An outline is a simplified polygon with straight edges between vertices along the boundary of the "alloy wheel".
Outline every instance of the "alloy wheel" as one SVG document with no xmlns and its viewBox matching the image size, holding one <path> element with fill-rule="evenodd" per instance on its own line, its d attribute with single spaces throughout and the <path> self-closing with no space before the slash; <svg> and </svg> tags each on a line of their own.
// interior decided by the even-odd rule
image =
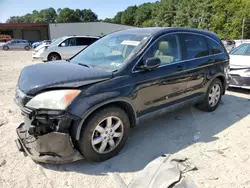
<svg viewBox="0 0 250 188">
<path fill-rule="evenodd" d="M 211 89 L 209 93 L 209 105 L 212 107 L 216 106 L 220 98 L 221 93 L 221 89 L 219 84 L 215 84 Z"/>
<path fill-rule="evenodd" d="M 58 57 L 56 55 L 52 55 L 50 59 L 52 60 L 50 61 L 54 61 L 58 60 Z"/>
<path fill-rule="evenodd" d="M 113 116 L 109 116 L 101 121 L 95 128 L 93 132 L 91 140 L 91 144 L 93 148 L 97 153 L 101 154 L 105 154 L 110 152 L 114 150 L 119 144 L 123 137 L 124 130 L 124 126 L 123 123 L 120 118 Z"/>
</svg>

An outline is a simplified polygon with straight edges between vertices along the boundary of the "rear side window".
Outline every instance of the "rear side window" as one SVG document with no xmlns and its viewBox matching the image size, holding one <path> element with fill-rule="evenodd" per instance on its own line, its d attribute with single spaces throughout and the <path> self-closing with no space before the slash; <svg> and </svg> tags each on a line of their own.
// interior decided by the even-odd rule
<svg viewBox="0 0 250 188">
<path fill-rule="evenodd" d="M 197 58 L 202 57 L 209 55 L 209 53 L 206 41 L 204 37 L 198 35 L 190 34 L 187 34 L 183 35 L 183 38 L 186 50 L 186 55 L 187 59 Z"/>
<path fill-rule="evenodd" d="M 87 46 L 93 43 L 94 41 L 93 42 L 92 38 L 84 37 L 86 38 L 83 37 L 79 38 L 81 37 L 77 38 L 77 44 L 76 42 L 77 46 Z"/>
<path fill-rule="evenodd" d="M 223 52 L 224 51 L 222 47 L 220 46 L 222 45 L 220 45 L 216 42 L 212 40 L 207 38 L 207 41 L 209 49 L 210 54 L 218 54 Z"/>
</svg>

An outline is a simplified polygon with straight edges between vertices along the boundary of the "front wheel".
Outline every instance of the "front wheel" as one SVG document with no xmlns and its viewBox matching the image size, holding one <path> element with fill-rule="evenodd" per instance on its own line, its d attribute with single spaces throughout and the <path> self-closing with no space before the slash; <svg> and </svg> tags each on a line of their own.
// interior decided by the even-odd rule
<svg viewBox="0 0 250 188">
<path fill-rule="evenodd" d="M 222 83 L 219 79 L 215 79 L 210 85 L 207 91 L 206 96 L 203 102 L 197 105 L 198 108 L 204 111 L 211 112 L 215 110 L 216 110 L 220 103 L 222 95 L 223 87 L 222 88 Z"/>
<path fill-rule="evenodd" d="M 130 125 L 129 119 L 126 113 L 122 109 L 115 107 L 110 107 L 100 110 L 92 115 L 86 123 L 85 127 L 81 130 L 81 136 L 78 144 L 79 148 L 82 153 L 86 158 L 88 160 L 95 162 L 99 162 L 104 161 L 118 154 L 124 145 L 128 138 Z"/>
<path fill-rule="evenodd" d="M 8 46 L 4 46 L 3 49 L 7 51 L 8 49 L 9 51 L 9 47 Z"/>
<path fill-rule="evenodd" d="M 61 58 L 59 54 L 55 53 L 51 53 L 48 57 L 48 61 L 54 61 L 61 60 Z"/>
<path fill-rule="evenodd" d="M 25 46 L 24 48 L 27 52 L 28 50 L 29 52 L 30 48 L 29 46 Z"/>
</svg>

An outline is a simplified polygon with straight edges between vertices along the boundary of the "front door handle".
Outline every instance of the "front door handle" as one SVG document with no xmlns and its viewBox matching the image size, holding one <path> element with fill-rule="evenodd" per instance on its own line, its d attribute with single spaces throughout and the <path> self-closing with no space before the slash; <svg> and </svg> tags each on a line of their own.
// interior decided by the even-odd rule
<svg viewBox="0 0 250 188">
<path fill-rule="evenodd" d="M 184 66 L 182 65 L 178 65 L 177 68 L 178 71 L 180 71 L 184 70 Z"/>
</svg>

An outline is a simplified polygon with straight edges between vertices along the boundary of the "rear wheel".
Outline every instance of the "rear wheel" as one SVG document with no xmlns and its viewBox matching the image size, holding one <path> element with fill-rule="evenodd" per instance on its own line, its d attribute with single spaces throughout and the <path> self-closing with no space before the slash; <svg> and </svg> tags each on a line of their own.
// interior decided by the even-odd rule
<svg viewBox="0 0 250 188">
<path fill-rule="evenodd" d="M 25 46 L 24 48 L 27 52 L 28 50 L 29 52 L 30 48 L 29 46 Z"/>
<path fill-rule="evenodd" d="M 59 54 L 55 53 L 51 53 L 48 57 L 48 61 L 52 61 L 61 60 L 61 58 Z"/>
<path fill-rule="evenodd" d="M 222 95 L 222 92 L 223 90 L 221 81 L 219 79 L 215 79 L 211 84 L 208 89 L 206 95 L 206 96 L 203 102 L 197 105 L 198 108 L 204 111 L 212 112 L 212 111 L 216 110 L 220 103 Z"/>
<path fill-rule="evenodd" d="M 82 130 L 80 139 L 78 144 L 79 148 L 82 153 L 88 160 L 96 162 L 100 162 L 108 159 L 118 154 L 124 145 L 128 138 L 129 131 L 130 125 L 129 119 L 126 113 L 122 109 L 115 107 L 108 107 L 97 112 L 87 121 L 86 126 Z"/>
<path fill-rule="evenodd" d="M 9 47 L 8 46 L 4 46 L 3 49 L 5 50 L 9 50 Z"/>
</svg>

